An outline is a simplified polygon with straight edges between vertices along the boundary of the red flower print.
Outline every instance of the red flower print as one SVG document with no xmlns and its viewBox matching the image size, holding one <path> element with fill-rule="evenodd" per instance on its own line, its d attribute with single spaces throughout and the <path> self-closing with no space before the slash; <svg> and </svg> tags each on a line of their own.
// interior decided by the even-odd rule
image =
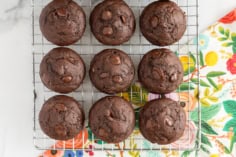
<svg viewBox="0 0 236 157">
<path fill-rule="evenodd" d="M 235 9 L 229 13 L 218 21 L 221 22 L 225 24 L 229 24 L 234 22 L 235 20 L 236 22 L 236 9 Z"/>
<path fill-rule="evenodd" d="M 94 152 L 92 151 L 94 147 L 93 145 L 89 145 L 89 149 L 91 149 L 84 152 L 88 153 L 90 157 L 93 156 L 94 156 Z"/>
<path fill-rule="evenodd" d="M 236 74 L 236 54 L 235 54 L 231 57 L 233 58 L 230 58 L 227 62 L 227 70 L 231 72 L 231 74 Z"/>
</svg>

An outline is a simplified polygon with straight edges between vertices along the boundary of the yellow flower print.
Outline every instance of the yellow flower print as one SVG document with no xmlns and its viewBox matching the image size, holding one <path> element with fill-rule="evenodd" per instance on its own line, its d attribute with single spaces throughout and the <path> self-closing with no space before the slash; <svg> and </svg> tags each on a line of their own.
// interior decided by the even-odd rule
<svg viewBox="0 0 236 157">
<path fill-rule="evenodd" d="M 221 157 L 217 154 L 211 154 L 210 157 Z"/>
<path fill-rule="evenodd" d="M 123 98 L 128 101 L 130 101 L 130 97 L 128 92 L 122 92 L 124 93 L 120 93 L 117 95 Z"/>
<path fill-rule="evenodd" d="M 210 51 L 206 54 L 205 58 L 205 62 L 207 66 L 213 66 L 217 64 L 218 60 L 218 56 L 216 52 L 214 51 Z"/>
<path fill-rule="evenodd" d="M 179 157 L 179 152 L 178 151 L 170 150 L 172 151 L 168 150 L 162 150 L 162 153 L 165 154 L 165 157 Z"/>
<path fill-rule="evenodd" d="M 227 59 L 227 60 L 231 58 L 232 58 L 233 55 L 232 52 L 226 52 L 226 51 L 222 49 L 220 50 L 219 51 L 221 55 L 222 60 L 223 59 Z"/>
<path fill-rule="evenodd" d="M 186 71 L 190 68 L 195 66 L 194 60 L 190 57 L 188 56 L 181 56 L 180 59 L 181 62 L 183 67 L 184 71 Z"/>
<path fill-rule="evenodd" d="M 219 24 L 217 23 L 214 24 L 208 27 L 208 29 L 207 29 L 210 34 L 211 37 L 216 38 L 217 36 L 217 32 L 215 31 L 215 27 Z"/>
<path fill-rule="evenodd" d="M 212 31 L 210 34 L 212 38 L 213 36 L 213 38 L 217 37 L 217 35 L 216 31 Z"/>
</svg>

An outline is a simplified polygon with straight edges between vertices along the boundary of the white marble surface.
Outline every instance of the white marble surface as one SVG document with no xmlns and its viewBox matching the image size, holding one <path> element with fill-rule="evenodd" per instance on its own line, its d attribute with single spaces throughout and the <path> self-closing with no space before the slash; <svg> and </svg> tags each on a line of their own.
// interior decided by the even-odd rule
<svg viewBox="0 0 236 157">
<path fill-rule="evenodd" d="M 32 157 L 36 156 L 40 153 L 33 147 L 33 96 L 32 73 L 31 36 L 31 20 L 30 15 L 31 11 L 30 4 L 31 4 L 30 0 L 1 0 L 0 3 L 0 69 L 1 73 L 0 78 L 0 157 L 13 157 L 17 156 Z M 199 10 L 200 16 L 199 23 L 200 25 L 199 30 L 201 31 L 209 25 L 228 12 L 232 9 L 236 7 L 236 0 L 199 0 L 200 7 Z"/>
</svg>

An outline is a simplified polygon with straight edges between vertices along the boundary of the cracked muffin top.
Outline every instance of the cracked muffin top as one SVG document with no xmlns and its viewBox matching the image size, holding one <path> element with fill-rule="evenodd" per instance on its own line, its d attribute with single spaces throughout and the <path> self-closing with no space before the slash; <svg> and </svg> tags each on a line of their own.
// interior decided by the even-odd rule
<svg viewBox="0 0 236 157">
<path fill-rule="evenodd" d="M 40 17 L 40 28 L 42 33 L 47 40 L 57 45 L 61 46 L 65 46 L 70 45 L 78 41 L 82 36 L 85 30 L 86 24 L 86 19 L 85 14 L 82 8 L 75 2 L 71 0 L 54 0 L 46 6 L 45 7 L 42 11 Z"/>
<path fill-rule="evenodd" d="M 79 87 L 83 80 L 85 76 L 85 66 L 83 61 L 79 54 L 78 54 L 74 51 L 72 49 L 61 47 L 57 48 L 55 48 L 50 51 L 47 55 L 45 55 L 40 65 L 40 76 L 43 83 L 46 87 L 56 92 L 61 93 L 67 93 L 71 92 L 75 90 Z"/>
<path fill-rule="evenodd" d="M 83 129 L 84 125 L 85 115 L 84 117 L 84 112 L 81 106 L 77 101 L 70 97 L 61 95 L 56 96 L 52 97 L 45 102 L 39 114 L 39 123 L 41 128 L 45 134 L 54 139 L 59 140 L 67 140 L 72 138 L 76 136 Z"/>
<path fill-rule="evenodd" d="M 89 125 L 96 138 L 98 138 L 108 143 L 117 143 L 121 142 L 127 138 L 129 137 L 129 136 L 132 132 L 135 126 L 135 116 L 134 111 L 132 106 L 129 102 L 122 98 L 117 96 L 108 96 L 99 100 L 94 104 L 90 110 L 89 115 Z"/>
</svg>

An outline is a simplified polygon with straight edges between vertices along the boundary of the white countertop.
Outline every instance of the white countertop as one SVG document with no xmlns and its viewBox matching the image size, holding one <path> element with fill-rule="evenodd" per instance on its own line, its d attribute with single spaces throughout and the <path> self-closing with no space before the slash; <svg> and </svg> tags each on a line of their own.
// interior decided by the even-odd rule
<svg viewBox="0 0 236 157">
<path fill-rule="evenodd" d="M 0 157 L 11 157 L 18 156 L 31 157 L 38 156 L 40 151 L 36 151 L 33 145 L 33 105 L 32 64 L 31 39 L 31 15 L 30 0 L 1 0 L 0 3 L 0 68 L 1 72 L 0 79 L 0 129 Z M 200 16 L 199 21 L 200 26 L 199 28 L 200 32 L 209 25 L 213 23 L 234 8 L 236 8 L 236 0 L 199 0 L 199 12 Z"/>
</svg>

